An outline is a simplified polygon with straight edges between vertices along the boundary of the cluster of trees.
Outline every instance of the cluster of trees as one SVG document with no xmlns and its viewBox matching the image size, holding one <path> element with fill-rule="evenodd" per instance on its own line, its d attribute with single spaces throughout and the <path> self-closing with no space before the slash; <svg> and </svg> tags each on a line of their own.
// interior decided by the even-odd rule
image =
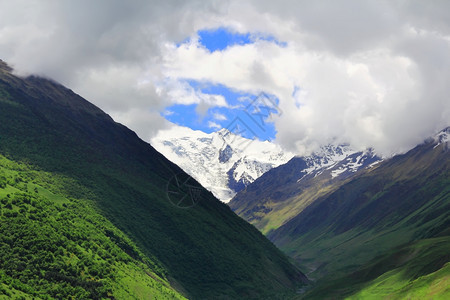
<svg viewBox="0 0 450 300">
<path fill-rule="evenodd" d="M 46 198 L 39 193 L 37 188 L 28 189 L 28 176 L 25 172 L 0 173 L 0 295 L 11 296 L 11 291 L 20 291 L 31 297 L 65 299 L 92 299 L 113 298 L 113 288 L 119 279 L 116 274 L 122 264 L 136 265 L 136 263 L 151 267 L 155 265 L 147 259 L 127 237 L 104 218 L 90 205 L 88 200 L 79 200 L 67 197 L 63 203 L 56 203 Z M 6 194 L 5 188 L 13 191 Z"/>
<path fill-rule="evenodd" d="M 111 294 L 111 283 L 114 265 L 122 256 L 114 257 L 104 249 L 95 251 L 100 248 L 98 239 L 91 239 L 89 230 L 87 226 L 81 226 L 85 221 L 78 215 L 63 207 L 58 207 L 52 203 L 29 193 L 18 192 L 0 200 L 1 209 L 0 238 L 0 256 L 1 282 L 8 284 L 12 288 L 22 291 L 30 295 L 42 297 L 67 298 L 74 297 L 79 299 L 86 298 L 104 298 Z M 106 238 L 100 242 L 107 243 L 110 249 L 115 247 Z M 104 257 L 98 256 L 103 253 Z"/>
</svg>

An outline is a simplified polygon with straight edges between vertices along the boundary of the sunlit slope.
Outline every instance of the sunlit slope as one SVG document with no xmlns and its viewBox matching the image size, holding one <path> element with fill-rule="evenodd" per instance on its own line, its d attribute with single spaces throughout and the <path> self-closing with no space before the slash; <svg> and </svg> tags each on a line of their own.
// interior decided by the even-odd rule
<svg viewBox="0 0 450 300">
<path fill-rule="evenodd" d="M 314 289 L 298 298 L 315 299 L 341 299 L 345 298 L 352 299 L 448 299 L 450 295 L 450 237 L 441 237 L 416 241 L 400 247 L 395 248 L 376 258 L 356 271 L 346 276 L 333 278 L 321 281 Z"/>
<path fill-rule="evenodd" d="M 64 190 L 68 185 L 87 193 L 86 189 L 69 178 L 34 169 L 29 165 L 14 162 L 0 155 L 0 300 L 22 296 L 27 298 L 38 297 L 43 299 L 52 298 L 63 298 L 92 299 L 112 297 L 133 299 L 140 298 L 179 299 L 184 298 L 171 287 L 167 279 L 167 272 L 155 258 L 146 257 L 131 240 L 94 209 L 94 203 L 88 199 L 69 198 Z"/>
</svg>

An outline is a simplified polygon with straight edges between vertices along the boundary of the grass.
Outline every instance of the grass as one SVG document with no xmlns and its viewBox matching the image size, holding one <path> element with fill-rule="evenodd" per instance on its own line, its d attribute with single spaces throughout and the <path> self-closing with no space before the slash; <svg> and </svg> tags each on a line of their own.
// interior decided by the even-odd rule
<svg viewBox="0 0 450 300">
<path fill-rule="evenodd" d="M 371 284 L 354 295 L 347 298 L 350 299 L 415 299 L 419 300 L 424 299 L 440 299 L 445 300 L 450 297 L 450 263 L 447 263 L 444 267 L 435 272 L 420 277 L 412 281 L 406 281 L 404 271 L 398 269 L 387 272 L 371 282 Z"/>
<path fill-rule="evenodd" d="M 300 298 L 309 299 L 384 299 L 448 299 L 450 292 L 449 284 L 450 274 L 450 265 L 448 261 L 450 254 L 450 236 L 441 237 L 416 241 L 387 251 L 381 255 L 346 275 L 340 276 L 328 276 L 317 282 L 316 286 Z"/>
<path fill-rule="evenodd" d="M 169 286 L 167 282 L 153 274 L 148 273 L 144 273 L 137 266 L 127 265 L 122 263 L 118 266 L 118 270 L 116 274 L 117 278 L 117 284 L 113 289 L 113 293 L 117 299 L 185 299 L 184 297 L 177 293 Z"/>
</svg>

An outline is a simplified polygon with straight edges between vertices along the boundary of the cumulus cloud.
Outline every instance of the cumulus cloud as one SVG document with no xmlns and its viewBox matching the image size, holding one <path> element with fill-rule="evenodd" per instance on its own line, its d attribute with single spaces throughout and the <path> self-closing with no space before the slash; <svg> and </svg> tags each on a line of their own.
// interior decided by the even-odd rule
<svg viewBox="0 0 450 300">
<path fill-rule="evenodd" d="M 223 121 L 227 120 L 227 117 L 224 115 L 220 113 L 214 113 L 213 116 L 213 118 L 219 121 Z"/>
<path fill-rule="evenodd" d="M 170 126 L 161 115 L 171 104 L 197 104 L 197 113 L 203 116 L 209 108 L 229 105 L 223 96 L 205 94 L 189 85 L 187 80 L 224 85 L 232 89 L 254 94 L 263 91 L 277 96 L 282 114 L 273 118 L 277 132 L 276 141 L 293 151 L 304 153 L 321 144 L 333 141 L 348 142 L 360 148 L 374 147 L 381 155 L 404 151 L 450 123 L 450 3 L 446 1 L 296 1 L 292 0 L 280 1 L 148 1 L 127 2 L 119 1 L 0 1 L 0 57 L 12 65 L 20 74 L 35 73 L 51 77 L 74 89 L 148 140 L 157 130 Z M 219 28 L 224 27 L 237 32 L 273 37 L 282 43 L 256 38 L 254 43 L 232 46 L 220 51 L 210 52 L 201 45 L 195 35 L 198 30 Z"/>
</svg>

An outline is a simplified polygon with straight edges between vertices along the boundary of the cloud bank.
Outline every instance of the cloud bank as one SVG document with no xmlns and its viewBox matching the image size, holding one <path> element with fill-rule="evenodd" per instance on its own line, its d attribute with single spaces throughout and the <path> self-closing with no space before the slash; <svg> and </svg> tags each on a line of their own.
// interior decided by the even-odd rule
<svg viewBox="0 0 450 300">
<path fill-rule="evenodd" d="M 159 130 L 170 125 L 161 114 L 172 104 L 199 103 L 199 111 L 214 106 L 227 106 L 226 100 L 220 95 L 205 95 L 184 84 L 188 80 L 223 85 L 235 90 L 256 94 L 263 91 L 277 96 L 282 114 L 273 117 L 277 132 L 276 141 L 290 150 L 305 154 L 318 145 L 332 141 L 347 142 L 359 148 L 372 147 L 384 156 L 404 151 L 420 142 L 428 136 L 450 124 L 450 1 L 261 1 L 127 1 L 0 1 L 0 58 L 12 65 L 19 74 L 35 73 L 53 78 L 70 87 L 134 130 L 146 141 Z M 251 34 L 253 43 L 233 45 L 219 51 L 208 51 L 198 39 L 198 31 L 221 27 L 240 34 Z"/>
</svg>

